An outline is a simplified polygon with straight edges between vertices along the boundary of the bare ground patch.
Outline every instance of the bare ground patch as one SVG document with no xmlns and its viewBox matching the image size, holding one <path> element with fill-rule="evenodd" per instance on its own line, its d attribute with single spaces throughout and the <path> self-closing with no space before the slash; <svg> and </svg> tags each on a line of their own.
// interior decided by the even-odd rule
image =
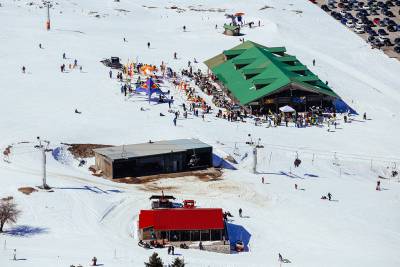
<svg viewBox="0 0 400 267">
<path fill-rule="evenodd" d="M 94 157 L 94 153 L 93 149 L 109 147 L 112 147 L 112 145 L 94 144 L 73 144 L 63 143 L 61 144 L 66 145 L 70 147 L 68 149 L 72 155 L 76 158 L 85 158 Z"/>
<path fill-rule="evenodd" d="M 168 179 L 188 177 L 194 177 L 204 182 L 206 182 L 222 180 L 221 175 L 222 177 L 222 171 L 218 169 L 212 168 L 208 168 L 210 169 L 196 171 L 184 172 L 164 174 L 153 175 L 149 176 L 135 177 L 129 177 L 117 179 L 113 179 L 111 180 L 119 183 L 136 184 L 147 184 L 163 179 Z"/>
<path fill-rule="evenodd" d="M 38 190 L 34 188 L 30 187 L 21 187 L 17 190 L 23 193 L 24 194 L 29 195 L 34 192 L 37 192 Z"/>
</svg>

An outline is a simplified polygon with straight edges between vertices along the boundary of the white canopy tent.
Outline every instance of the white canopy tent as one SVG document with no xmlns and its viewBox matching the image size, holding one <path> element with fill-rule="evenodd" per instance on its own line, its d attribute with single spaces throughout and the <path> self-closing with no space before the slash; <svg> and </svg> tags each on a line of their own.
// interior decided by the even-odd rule
<svg viewBox="0 0 400 267">
<path fill-rule="evenodd" d="M 296 110 L 291 107 L 287 105 L 286 106 L 280 107 L 279 110 L 285 113 L 289 113 L 296 112 L 294 111 Z"/>
</svg>

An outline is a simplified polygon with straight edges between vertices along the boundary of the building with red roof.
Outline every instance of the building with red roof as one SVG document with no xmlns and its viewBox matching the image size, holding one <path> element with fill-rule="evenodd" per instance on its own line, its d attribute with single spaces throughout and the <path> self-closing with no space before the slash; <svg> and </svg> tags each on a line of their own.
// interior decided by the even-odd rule
<svg viewBox="0 0 400 267">
<path fill-rule="evenodd" d="M 209 241 L 224 240 L 225 236 L 225 227 L 222 208 L 205 208 L 185 207 L 183 208 L 174 208 L 145 210 L 141 210 L 139 216 L 138 229 L 139 227 L 139 238 L 142 240 L 150 240 L 150 239 L 174 241 Z"/>
</svg>

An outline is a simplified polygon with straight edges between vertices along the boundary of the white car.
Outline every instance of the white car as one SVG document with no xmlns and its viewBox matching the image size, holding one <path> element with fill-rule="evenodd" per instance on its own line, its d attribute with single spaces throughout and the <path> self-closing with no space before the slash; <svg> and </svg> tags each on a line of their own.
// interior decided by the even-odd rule
<svg viewBox="0 0 400 267">
<path fill-rule="evenodd" d="M 355 24 L 350 20 L 346 22 L 346 26 L 350 28 L 354 28 L 355 26 Z"/>
<path fill-rule="evenodd" d="M 364 23 L 360 22 L 356 22 L 356 26 L 357 28 L 361 28 L 365 26 Z"/>
<path fill-rule="evenodd" d="M 365 33 L 364 29 L 361 27 L 357 27 L 354 29 L 354 33 L 355 32 L 359 34 Z"/>
<path fill-rule="evenodd" d="M 378 36 L 378 38 L 377 39 L 381 42 L 385 42 L 383 41 L 390 39 L 384 36 Z"/>
</svg>

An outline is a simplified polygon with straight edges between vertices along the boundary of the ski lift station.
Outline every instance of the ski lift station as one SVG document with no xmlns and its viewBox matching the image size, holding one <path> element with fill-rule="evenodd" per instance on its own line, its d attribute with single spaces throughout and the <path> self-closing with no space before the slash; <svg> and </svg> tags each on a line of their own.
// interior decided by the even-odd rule
<svg viewBox="0 0 400 267">
<path fill-rule="evenodd" d="M 169 140 L 127 145 L 109 147 L 94 149 L 96 167 L 105 177 L 110 178 L 140 177 L 141 176 L 180 172 L 204 169 L 212 167 L 213 160 L 212 146 L 209 145 L 196 139 L 178 139 L 176 140 Z"/>
</svg>

